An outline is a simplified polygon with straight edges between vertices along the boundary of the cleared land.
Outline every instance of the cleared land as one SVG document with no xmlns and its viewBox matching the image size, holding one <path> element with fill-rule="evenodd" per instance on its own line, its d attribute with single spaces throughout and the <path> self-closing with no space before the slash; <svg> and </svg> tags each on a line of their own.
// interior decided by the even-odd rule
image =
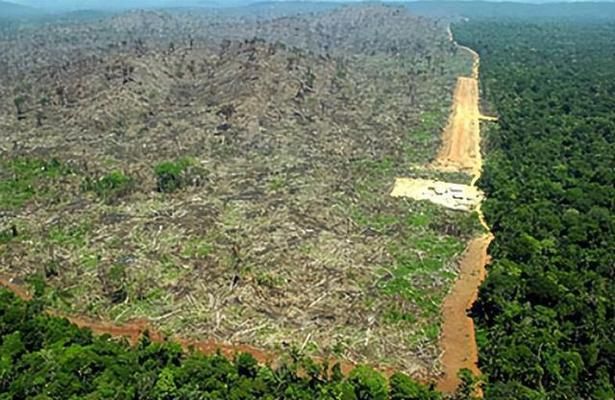
<svg viewBox="0 0 615 400">
<path fill-rule="evenodd" d="M 11 32 L 1 44 L 7 61 L 2 66 L 0 115 L 2 159 L 0 268 L 6 273 L 23 279 L 35 273 L 45 278 L 45 301 L 56 310 L 120 323 L 144 318 L 163 333 L 233 344 L 247 344 L 274 352 L 294 347 L 309 355 L 335 355 L 348 361 L 387 364 L 418 376 L 439 374 L 440 306 L 456 274 L 455 260 L 478 227 L 469 214 L 389 196 L 390 183 L 411 164 L 425 164 L 435 156 L 457 76 L 470 70 L 472 59 L 451 45 L 442 26 L 391 7 L 349 7 L 317 16 L 252 21 L 214 20 L 199 15 L 134 12 L 82 23 Z"/>
</svg>

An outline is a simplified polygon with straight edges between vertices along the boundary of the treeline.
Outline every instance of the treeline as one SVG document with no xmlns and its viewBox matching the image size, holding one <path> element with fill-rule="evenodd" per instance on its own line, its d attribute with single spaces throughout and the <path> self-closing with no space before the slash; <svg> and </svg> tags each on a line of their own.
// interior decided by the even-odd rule
<svg viewBox="0 0 615 400">
<path fill-rule="evenodd" d="M 484 211 L 495 236 L 490 252 L 493 259 L 472 314 L 479 330 L 480 366 L 487 379 L 486 399 L 613 399 L 615 362 L 614 324 L 615 226 L 614 210 L 615 190 L 615 24 L 597 22 L 555 22 L 536 24 L 525 22 L 488 22 L 472 21 L 454 27 L 457 41 L 478 51 L 481 57 L 481 80 L 483 95 L 499 115 L 499 126 L 488 129 L 488 159 L 480 183 L 487 195 Z"/>
<path fill-rule="evenodd" d="M 367 366 L 358 366 L 347 376 L 343 376 L 339 365 L 317 364 L 292 352 L 286 362 L 274 368 L 258 364 L 250 354 L 241 354 L 230 360 L 220 355 L 205 355 L 195 352 L 186 352 L 175 342 L 153 343 L 146 335 L 136 347 L 131 347 L 127 342 L 105 336 L 93 336 L 90 330 L 78 328 L 65 319 L 51 316 L 43 312 L 42 300 L 24 302 L 7 290 L 0 288 L 0 400 L 35 399 L 39 400 L 96 399 L 192 400 L 201 399 L 239 400 L 259 399 L 424 400 L 436 400 L 444 398 L 431 387 L 416 382 L 398 372 L 388 379 Z M 469 399 L 472 392 L 471 379 L 466 379 L 466 383 L 452 399 Z"/>
</svg>

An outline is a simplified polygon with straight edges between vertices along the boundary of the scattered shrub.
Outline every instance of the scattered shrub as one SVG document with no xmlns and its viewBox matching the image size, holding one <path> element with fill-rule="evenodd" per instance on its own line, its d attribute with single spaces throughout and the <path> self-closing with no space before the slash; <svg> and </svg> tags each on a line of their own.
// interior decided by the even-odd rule
<svg viewBox="0 0 615 400">
<path fill-rule="evenodd" d="M 127 286 L 127 280 L 125 268 L 123 265 L 116 264 L 107 269 L 102 272 L 101 279 L 105 294 L 113 304 L 121 303 L 128 297 Z"/>
<path fill-rule="evenodd" d="M 93 181 L 90 177 L 86 177 L 82 187 L 84 191 L 91 191 L 101 198 L 107 201 L 115 200 L 129 193 L 133 187 L 133 179 L 119 171 L 113 171 Z"/>
<path fill-rule="evenodd" d="M 176 191 L 185 185 L 187 181 L 185 175 L 185 171 L 192 165 L 192 161 L 186 158 L 183 158 L 176 161 L 168 161 L 157 164 L 154 169 L 157 179 L 157 189 L 159 192 L 168 193 Z"/>
</svg>

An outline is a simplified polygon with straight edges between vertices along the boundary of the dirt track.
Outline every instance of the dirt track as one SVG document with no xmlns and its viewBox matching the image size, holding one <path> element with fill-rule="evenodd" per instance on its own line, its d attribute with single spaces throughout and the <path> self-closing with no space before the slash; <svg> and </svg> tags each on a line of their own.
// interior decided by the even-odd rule
<svg viewBox="0 0 615 400">
<path fill-rule="evenodd" d="M 440 341 L 443 354 L 441 359 L 443 374 L 437 385 L 439 390 L 448 393 L 453 393 L 461 382 L 457 375 L 460 370 L 466 368 L 476 374 L 480 374 L 478 366 L 478 352 L 473 321 L 466 313 L 476 300 L 479 287 L 486 275 L 486 266 L 489 262 L 488 247 L 494 236 L 488 233 L 471 241 L 459 263 L 459 277 L 444 302 L 442 312 L 442 330 Z M 480 146 L 480 120 L 494 121 L 498 118 L 482 116 L 479 111 L 479 92 L 478 88 L 479 56 L 474 50 L 459 45 L 459 48 L 470 52 L 474 59 L 471 77 L 459 77 L 455 91 L 453 111 L 443 136 L 443 145 L 433 166 L 437 168 L 471 171 L 473 177 L 471 185 L 475 186 L 480 176 L 482 168 L 482 160 Z M 490 230 L 485 220 L 479 203 L 476 209 L 481 224 L 486 231 Z"/>
<path fill-rule="evenodd" d="M 474 325 L 472 319 L 467 316 L 467 311 L 477 298 L 478 289 L 486 274 L 485 266 L 489 261 L 487 250 L 493 235 L 487 234 L 471 241 L 460 261 L 460 268 L 458 278 L 452 290 L 446 298 L 443 305 L 442 312 L 443 322 L 441 336 L 441 345 L 443 353 L 441 360 L 444 373 L 437 386 L 439 390 L 448 393 L 454 392 L 460 382 L 457 376 L 459 369 L 467 368 L 475 374 L 480 374 L 477 364 L 478 352 L 475 337 Z"/>
<path fill-rule="evenodd" d="M 486 274 L 485 267 L 489 261 L 488 247 L 494 236 L 489 233 L 472 240 L 459 261 L 459 275 L 452 289 L 445 299 L 442 309 L 442 330 L 440 336 L 442 375 L 436 384 L 439 390 L 446 393 L 453 393 L 460 383 L 458 372 L 462 369 L 468 369 L 475 374 L 480 374 L 478 367 L 478 352 L 473 321 L 466 313 L 477 298 L 479 287 Z M 480 60 L 479 55 L 473 50 L 464 46 L 457 45 L 460 50 L 469 52 L 474 59 L 470 77 L 459 77 L 454 92 L 453 105 L 449 121 L 443 132 L 443 142 L 439 152 L 431 167 L 440 170 L 471 173 L 473 178 L 470 185 L 477 194 L 474 204 L 482 227 L 488 232 L 490 230 L 481 211 L 482 196 L 476 187 L 482 168 L 480 121 L 497 121 L 497 118 L 481 115 L 479 109 L 479 91 L 478 84 Z M 444 182 L 432 182 L 424 183 L 419 179 L 398 178 L 390 195 L 410 197 L 421 200 L 427 200 L 446 207 L 462 209 L 449 199 L 443 198 L 441 190 L 435 197 L 426 188 L 446 187 L 451 184 Z M 450 27 L 448 31 L 450 40 L 455 42 Z"/>
<path fill-rule="evenodd" d="M 459 77 L 455 89 L 453 110 L 448 124 L 443 133 L 443 144 L 433 165 L 435 168 L 448 171 L 461 171 L 470 172 L 474 175 L 479 174 L 482 163 L 480 151 L 480 140 L 478 98 L 478 85 L 476 79 L 467 77 Z"/>
<path fill-rule="evenodd" d="M 443 143 L 437 156 L 432 165 L 434 168 L 447 171 L 460 171 L 469 172 L 476 178 L 480 175 L 482 164 L 480 145 L 480 121 L 498 121 L 495 117 L 481 115 L 479 109 L 479 91 L 478 84 L 480 61 L 479 55 L 473 50 L 464 46 L 457 45 L 459 49 L 470 53 L 474 59 L 470 77 L 459 77 L 454 92 L 453 106 L 449 121 L 443 133 Z M 449 39 L 454 42 L 453 37 L 449 28 Z"/>
</svg>

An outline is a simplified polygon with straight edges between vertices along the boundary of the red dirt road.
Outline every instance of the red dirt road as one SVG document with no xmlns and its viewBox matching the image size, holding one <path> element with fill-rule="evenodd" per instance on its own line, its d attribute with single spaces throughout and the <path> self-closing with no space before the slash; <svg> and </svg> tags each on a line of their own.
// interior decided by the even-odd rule
<svg viewBox="0 0 615 400">
<path fill-rule="evenodd" d="M 473 320 L 467 316 L 467 311 L 476 300 L 479 286 L 486 276 L 485 266 L 489 260 L 487 249 L 492 239 L 492 234 L 487 234 L 471 241 L 460 261 L 459 276 L 452 290 L 446 298 L 443 305 L 442 312 L 443 323 L 441 337 L 443 375 L 438 382 L 437 388 L 446 393 L 453 393 L 461 381 L 456 376 L 460 369 L 466 368 L 478 375 L 480 372 L 477 365 L 478 355 Z"/>
<path fill-rule="evenodd" d="M 468 369 L 476 375 L 480 374 L 478 366 L 478 352 L 473 321 L 467 314 L 472 305 L 477 299 L 479 287 L 486 275 L 486 266 L 489 262 L 488 247 L 494 236 L 488 233 L 471 241 L 459 263 L 459 275 L 451 291 L 445 299 L 442 310 L 442 329 L 440 344 L 443 354 L 441 359 L 443 374 L 438 383 L 437 388 L 446 393 L 453 393 L 461 382 L 457 375 L 461 369 Z M 443 135 L 443 145 L 434 164 L 436 168 L 458 171 L 471 171 L 473 177 L 471 185 L 476 185 L 482 170 L 482 159 L 480 145 L 480 120 L 495 121 L 496 118 L 482 116 L 479 111 L 479 97 L 478 82 L 480 59 L 476 52 L 464 46 L 458 47 L 470 52 L 474 60 L 471 77 L 459 77 L 455 91 L 453 112 Z M 486 231 L 490 231 L 479 204 L 476 209 L 480 223 Z M 476 394 L 482 397 L 482 391 Z"/>
</svg>

